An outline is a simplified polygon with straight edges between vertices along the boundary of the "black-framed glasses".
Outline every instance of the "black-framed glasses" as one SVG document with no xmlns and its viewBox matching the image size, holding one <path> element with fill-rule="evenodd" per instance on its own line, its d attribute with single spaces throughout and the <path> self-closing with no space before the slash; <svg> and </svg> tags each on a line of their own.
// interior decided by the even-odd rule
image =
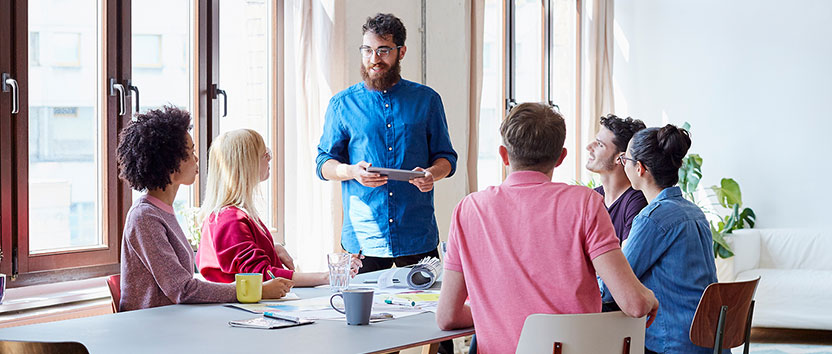
<svg viewBox="0 0 832 354">
<path fill-rule="evenodd" d="M 361 53 L 363 58 L 369 58 L 376 54 L 380 58 L 385 58 L 394 50 L 399 49 L 403 46 L 397 46 L 394 48 L 383 46 L 376 49 L 375 50 L 368 46 L 361 46 L 359 49 Z"/>
<path fill-rule="evenodd" d="M 637 163 L 637 160 L 632 158 L 629 158 L 624 155 L 619 155 L 618 159 L 619 165 L 620 163 L 623 167 L 625 165 L 628 160 L 633 162 L 634 164 Z"/>
</svg>

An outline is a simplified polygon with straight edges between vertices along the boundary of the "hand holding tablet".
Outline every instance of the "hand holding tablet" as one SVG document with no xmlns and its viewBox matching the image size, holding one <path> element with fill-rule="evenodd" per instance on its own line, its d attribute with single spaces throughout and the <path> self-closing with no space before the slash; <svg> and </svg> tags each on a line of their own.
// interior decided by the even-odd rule
<svg viewBox="0 0 832 354">
<path fill-rule="evenodd" d="M 425 171 L 414 171 L 397 169 L 393 169 L 370 166 L 365 170 L 372 173 L 377 173 L 381 175 L 386 176 L 391 180 L 404 181 L 409 181 L 416 178 L 420 178 L 425 176 Z"/>
</svg>

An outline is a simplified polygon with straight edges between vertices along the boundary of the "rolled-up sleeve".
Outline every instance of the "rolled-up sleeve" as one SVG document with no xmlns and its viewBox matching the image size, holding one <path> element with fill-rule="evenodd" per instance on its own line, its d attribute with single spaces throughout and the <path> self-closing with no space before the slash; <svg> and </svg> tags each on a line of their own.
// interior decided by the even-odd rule
<svg viewBox="0 0 832 354">
<path fill-rule="evenodd" d="M 338 95 L 330 100 L 325 117 L 325 122 L 321 138 L 318 147 L 318 154 L 316 160 L 316 172 L 318 177 L 322 180 L 326 180 L 322 173 L 322 167 L 325 162 L 329 160 L 335 160 L 344 163 L 350 163 L 348 149 L 349 139 L 349 135 L 342 123 Z"/>
<path fill-rule="evenodd" d="M 447 122 L 442 101 L 440 96 L 436 94 L 431 103 L 430 115 L 428 123 L 428 135 L 429 157 L 431 166 L 440 158 L 445 158 L 451 165 L 451 170 L 447 177 L 451 177 L 455 172 L 457 164 L 457 154 L 453 148 L 449 134 Z"/>
</svg>

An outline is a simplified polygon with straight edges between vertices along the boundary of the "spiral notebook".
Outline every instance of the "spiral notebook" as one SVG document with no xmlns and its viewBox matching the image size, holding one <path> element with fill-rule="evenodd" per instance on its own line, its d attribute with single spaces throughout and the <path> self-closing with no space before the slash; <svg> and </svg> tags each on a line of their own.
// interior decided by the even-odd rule
<svg viewBox="0 0 832 354">
<path fill-rule="evenodd" d="M 274 329 L 304 325 L 314 323 L 314 320 L 302 319 L 298 322 L 296 322 L 261 316 L 249 319 L 233 321 L 229 321 L 229 325 L 233 327 L 264 329 Z"/>
</svg>

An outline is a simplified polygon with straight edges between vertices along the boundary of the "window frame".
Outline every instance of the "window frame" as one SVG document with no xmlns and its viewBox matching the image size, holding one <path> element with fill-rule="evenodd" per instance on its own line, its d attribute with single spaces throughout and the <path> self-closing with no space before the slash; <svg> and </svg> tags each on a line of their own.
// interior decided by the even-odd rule
<svg viewBox="0 0 832 354">
<path fill-rule="evenodd" d="M 5 92 L 0 94 L 0 272 L 10 275 L 8 288 L 97 277 L 119 273 L 122 235 L 127 213 L 132 203 L 132 189 L 118 177 L 116 150 L 119 132 L 130 123 L 134 108 L 128 88 L 125 93 L 125 114 L 119 116 L 117 97 L 109 95 L 110 79 L 129 88 L 132 80 L 132 35 L 131 0 L 99 0 L 100 23 L 97 29 L 103 34 L 96 39 L 103 48 L 96 55 L 100 63 L 99 69 L 98 101 L 101 106 L 96 118 L 102 129 L 97 150 L 100 155 L 100 229 L 105 241 L 102 246 L 79 249 L 29 253 L 29 177 L 28 173 L 29 155 L 29 99 L 28 95 L 29 51 L 28 5 L 26 0 L 0 1 L 0 52 L 9 54 L 0 56 L 0 72 L 11 73 L 20 85 L 20 113 L 13 115 L 8 111 L 12 99 Z M 192 0 L 194 44 L 184 50 L 192 52 L 193 77 L 192 112 L 194 127 L 194 143 L 201 162 L 198 180 L 194 183 L 192 195 L 194 206 L 198 207 L 204 196 L 203 186 L 207 175 L 208 148 L 218 132 L 221 107 L 216 91 L 219 80 L 219 0 Z M 275 243 L 284 243 L 284 165 L 285 161 L 284 130 L 284 24 L 285 4 L 279 1 L 272 7 L 272 46 L 270 62 L 273 74 L 269 77 L 273 101 L 269 108 L 275 121 L 271 126 L 271 139 L 267 142 L 273 150 L 271 201 Z M 42 31 L 36 31 L 43 41 Z"/>
<path fill-rule="evenodd" d="M 129 120 L 131 113 L 129 106 L 126 114 L 118 117 L 116 97 L 107 95 L 106 89 L 109 78 L 117 78 L 118 83 L 130 80 L 129 55 L 129 6 L 116 0 L 104 0 L 98 5 L 101 17 L 97 30 L 102 31 L 103 51 L 96 53 L 103 64 L 97 77 L 104 82 L 99 82 L 98 100 L 102 103 L 101 110 L 95 119 L 104 119 L 99 145 L 101 182 L 99 191 L 103 193 L 99 199 L 102 211 L 100 229 L 104 237 L 104 244 L 96 247 L 86 247 L 82 249 L 60 250 L 30 254 L 29 229 L 29 173 L 28 138 L 29 133 L 28 50 L 28 5 L 26 1 L 15 0 L 10 3 L 12 10 L 10 16 L 0 20 L 14 34 L 9 43 L 13 59 L 12 71 L 19 84 L 20 112 L 12 117 L 4 112 L 2 120 L 12 123 L 0 126 L 3 135 L 13 132 L 13 136 L 3 148 L 2 170 L 3 188 L 2 206 L 3 258 L 0 269 L 11 276 L 8 288 L 52 282 L 74 280 L 118 273 L 120 268 L 119 262 L 121 234 L 129 203 L 129 188 L 118 177 L 115 148 L 118 142 L 118 133 Z"/>
</svg>

